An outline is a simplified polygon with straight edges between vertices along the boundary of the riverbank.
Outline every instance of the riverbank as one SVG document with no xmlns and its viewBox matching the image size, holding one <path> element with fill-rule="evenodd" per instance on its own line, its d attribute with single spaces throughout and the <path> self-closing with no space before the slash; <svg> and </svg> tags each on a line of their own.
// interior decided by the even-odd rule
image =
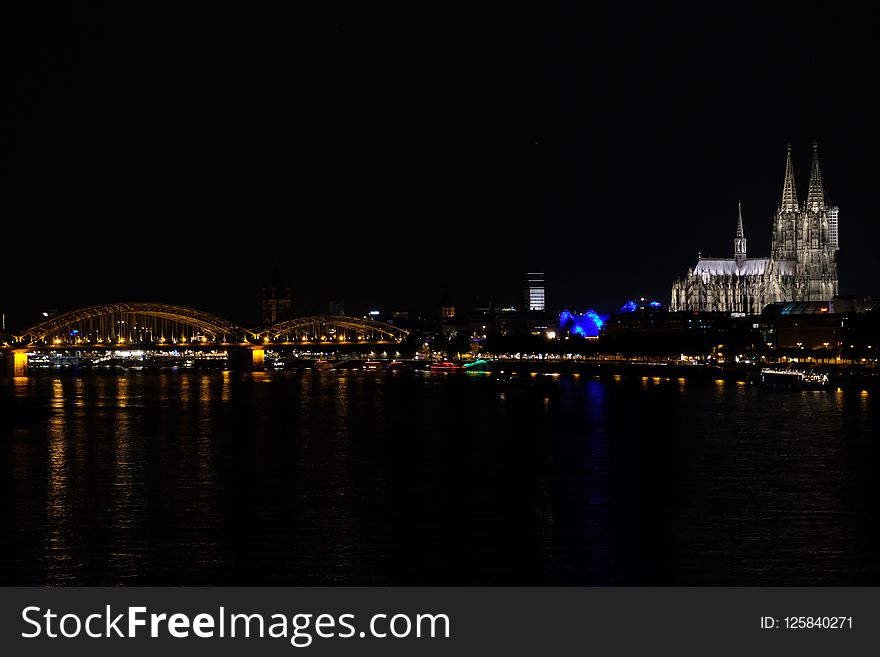
<svg viewBox="0 0 880 657">
<path fill-rule="evenodd" d="M 500 374 L 528 375 L 532 373 L 569 375 L 650 377 L 673 378 L 682 378 L 690 380 L 718 380 L 756 384 L 765 384 L 761 375 L 762 365 L 718 365 L 665 362 L 561 360 L 533 360 L 499 359 L 484 361 L 472 367 L 470 371 L 482 371 Z M 822 365 L 810 369 L 828 375 L 828 380 L 822 387 L 854 387 L 869 388 L 880 387 L 880 373 L 874 368 L 866 368 L 850 365 Z"/>
</svg>

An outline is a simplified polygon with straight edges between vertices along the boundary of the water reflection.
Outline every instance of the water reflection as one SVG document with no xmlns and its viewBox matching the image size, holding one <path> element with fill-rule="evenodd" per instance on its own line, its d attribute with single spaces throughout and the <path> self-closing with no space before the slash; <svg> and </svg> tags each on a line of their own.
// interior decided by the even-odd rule
<svg viewBox="0 0 880 657">
<path fill-rule="evenodd" d="M 612 562 L 609 525 L 610 503 L 608 445 L 608 407 L 606 397 L 606 385 L 592 381 L 586 385 L 586 410 L 588 418 L 589 474 L 585 482 L 588 488 L 589 504 L 587 519 L 588 533 L 591 539 L 590 562 L 597 575 L 593 579 L 603 579 L 612 575 Z"/>
<path fill-rule="evenodd" d="M 50 404 L 56 411 L 51 417 L 47 425 L 48 439 L 48 464 L 47 481 L 45 541 L 43 545 L 43 557 L 46 567 L 44 583 L 50 585 L 72 583 L 77 579 L 78 565 L 71 550 L 72 510 L 68 468 L 68 437 L 63 413 L 64 399 L 63 387 L 58 379 L 51 381 L 51 391 Z"/>
<path fill-rule="evenodd" d="M 110 498 L 110 511 L 106 520 L 112 527 L 111 539 L 107 554 L 108 566 L 117 578 L 124 581 L 128 575 L 136 571 L 143 554 L 143 547 L 139 540 L 138 529 L 142 515 L 143 507 L 139 493 L 140 463 L 137 431 L 130 414 L 124 411 L 129 405 L 129 379 L 123 376 L 115 379 L 116 386 L 114 400 L 117 411 L 113 415 L 112 433 L 113 439 L 113 480 Z"/>
<path fill-rule="evenodd" d="M 0 509 L 9 530 L 1 541 L 0 582 L 10 584 L 414 584 L 839 584 L 880 582 L 880 535 L 873 520 L 880 491 L 874 468 L 880 456 L 877 395 L 856 390 L 799 392 L 663 378 L 522 377 L 512 381 L 460 377 L 424 379 L 404 373 L 308 371 L 250 375 L 224 372 L 36 377 L 10 381 L 3 393 L 40 404 L 45 413 L 24 424 L 2 429 L 0 459 L 13 499 Z"/>
<path fill-rule="evenodd" d="M 222 560 L 216 538 L 220 519 L 217 507 L 217 475 L 215 466 L 214 423 L 214 398 L 212 388 L 213 376 L 206 374 L 199 377 L 199 417 L 194 459 L 196 470 L 194 479 L 195 493 L 190 511 L 193 527 L 194 560 L 199 568 L 209 571 Z M 223 389 L 228 395 L 228 376 L 223 379 Z"/>
<path fill-rule="evenodd" d="M 351 416 L 354 410 L 352 376 L 345 374 L 336 379 L 335 429 L 332 441 L 333 460 L 334 464 L 328 492 L 332 499 L 331 511 L 336 519 L 331 549 L 338 574 L 333 579 L 344 581 L 351 565 L 353 556 L 352 517 L 353 488 L 352 483 L 352 453 Z"/>
<path fill-rule="evenodd" d="M 177 383 L 177 392 L 178 398 L 182 405 L 186 406 L 189 405 L 192 396 L 191 391 L 193 378 L 191 374 L 184 376 L 178 377 L 168 380 Z"/>
<path fill-rule="evenodd" d="M 17 376 L 12 378 L 13 390 L 14 396 L 20 398 L 28 397 L 30 391 L 35 384 L 34 377 Z"/>
<path fill-rule="evenodd" d="M 224 370 L 221 374 L 222 380 L 221 396 L 221 401 L 225 402 L 229 402 L 231 400 L 230 383 L 230 378 L 231 374 L 228 370 Z"/>
</svg>

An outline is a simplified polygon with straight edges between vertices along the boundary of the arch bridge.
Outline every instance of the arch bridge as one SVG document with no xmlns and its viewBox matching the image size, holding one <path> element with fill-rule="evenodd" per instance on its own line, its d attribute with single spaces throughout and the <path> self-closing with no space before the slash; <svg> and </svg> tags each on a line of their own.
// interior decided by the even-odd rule
<svg viewBox="0 0 880 657">
<path fill-rule="evenodd" d="M 249 342 L 256 338 L 255 333 L 217 316 L 190 308 L 162 303 L 134 302 L 91 306 L 57 314 L 24 330 L 15 337 L 15 342 L 23 345 L 82 346 L 127 344 L 179 344 L 204 342 L 225 344 Z"/>
<path fill-rule="evenodd" d="M 347 316 L 331 315 L 319 315 L 302 317 L 275 323 L 261 330 L 258 335 L 266 342 L 291 344 L 298 343 L 317 343 L 322 344 L 351 342 L 384 343 L 394 343 L 402 341 L 408 334 L 407 330 L 374 320 Z"/>
<path fill-rule="evenodd" d="M 133 302 L 90 306 L 57 314 L 14 334 L 3 336 L 7 348 L 28 348 L 53 347 L 58 348 L 113 347 L 121 345 L 154 345 L 159 348 L 168 346 L 195 345 L 295 344 L 394 343 L 402 341 L 409 331 L 379 321 L 348 316 L 324 315 L 301 317 L 283 321 L 265 327 L 248 329 L 215 315 L 183 306 L 149 302 Z"/>
</svg>

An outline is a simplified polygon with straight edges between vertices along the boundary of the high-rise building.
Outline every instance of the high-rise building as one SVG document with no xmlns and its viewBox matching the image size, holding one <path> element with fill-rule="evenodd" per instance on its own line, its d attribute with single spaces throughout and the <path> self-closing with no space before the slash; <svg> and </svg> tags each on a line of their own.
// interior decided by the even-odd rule
<svg viewBox="0 0 880 657">
<path fill-rule="evenodd" d="M 769 303 L 797 301 L 829 301 L 838 294 L 837 252 L 839 248 L 838 235 L 838 208 L 830 205 L 824 190 L 818 157 L 818 146 L 814 141 L 811 171 L 806 201 L 801 205 L 798 200 L 793 170 L 790 144 L 788 148 L 782 195 L 771 232 L 771 256 L 761 258 L 747 258 L 741 206 L 738 214 L 733 258 L 699 258 L 696 266 L 688 271 L 686 276 L 673 283 L 670 311 L 688 311 L 730 312 L 737 314 L 759 314 Z"/>
<path fill-rule="evenodd" d="M 528 311 L 545 311 L 545 288 L 544 273 L 529 272 L 525 274 L 524 289 L 524 295 L 525 309 Z"/>
</svg>

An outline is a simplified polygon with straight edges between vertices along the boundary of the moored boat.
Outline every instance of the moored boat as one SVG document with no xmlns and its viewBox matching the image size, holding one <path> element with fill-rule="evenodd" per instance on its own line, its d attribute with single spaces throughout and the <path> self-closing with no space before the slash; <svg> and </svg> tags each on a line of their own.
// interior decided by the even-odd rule
<svg viewBox="0 0 880 657">
<path fill-rule="evenodd" d="M 804 370 L 793 368 L 762 368 L 760 375 L 760 382 L 769 385 L 776 385 L 803 388 L 808 388 L 819 389 L 823 388 L 828 384 L 829 380 L 828 374 L 811 370 Z"/>
<path fill-rule="evenodd" d="M 445 372 L 450 373 L 464 371 L 462 366 L 451 361 L 443 360 L 445 361 L 436 361 L 431 363 L 428 368 L 428 371 L 433 372 Z"/>
</svg>

